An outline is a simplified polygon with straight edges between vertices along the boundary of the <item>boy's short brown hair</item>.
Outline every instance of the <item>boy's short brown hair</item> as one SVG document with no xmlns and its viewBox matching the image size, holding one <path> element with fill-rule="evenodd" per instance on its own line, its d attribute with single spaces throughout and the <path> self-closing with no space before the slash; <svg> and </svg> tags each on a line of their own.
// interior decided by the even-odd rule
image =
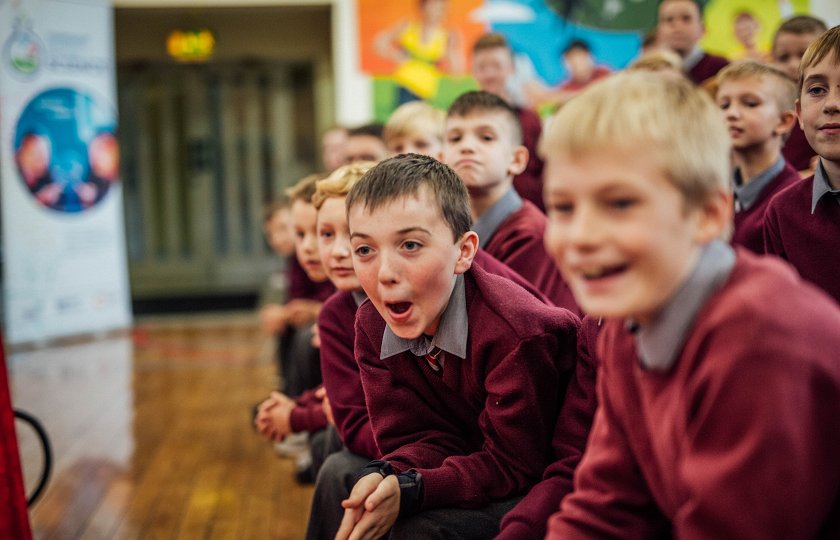
<svg viewBox="0 0 840 540">
<path fill-rule="evenodd" d="M 444 135 L 446 113 L 423 101 L 412 101 L 399 106 L 391 115 L 384 127 L 383 138 L 386 144 L 396 138 L 406 136 L 426 136 L 433 137 L 442 143 Z"/>
<path fill-rule="evenodd" d="M 277 212 L 291 207 L 291 200 L 284 194 L 268 201 L 264 204 L 262 210 L 263 224 L 267 224 Z"/>
<path fill-rule="evenodd" d="M 797 35 L 814 34 L 823 34 L 828 30 L 827 25 L 821 19 L 811 16 L 803 15 L 790 18 L 782 23 L 776 31 L 774 38 L 775 45 L 775 37 L 782 33 L 788 33 Z"/>
<path fill-rule="evenodd" d="M 291 204 L 299 200 L 304 202 L 311 203 L 316 189 L 316 182 L 325 178 L 326 178 L 326 174 L 320 173 L 314 173 L 305 177 L 293 186 L 286 189 L 285 193 Z"/>
<path fill-rule="evenodd" d="M 512 56 L 513 52 L 502 34 L 494 33 L 489 33 L 481 36 L 475 43 L 473 47 L 473 54 L 485 50 L 500 48 L 503 48 L 509 51 Z"/>
<path fill-rule="evenodd" d="M 345 197 L 356 183 L 361 179 L 363 175 L 375 165 L 375 162 L 361 162 L 352 164 L 341 166 L 327 177 L 316 182 L 315 187 L 315 191 L 311 198 L 311 202 L 315 206 L 316 210 L 320 209 L 324 202 L 329 198 L 336 198 Z"/>
<path fill-rule="evenodd" d="M 739 80 L 747 78 L 759 78 L 764 81 L 769 81 L 773 87 L 773 93 L 780 112 L 795 110 L 795 101 L 797 97 L 797 86 L 787 75 L 784 71 L 770 64 L 750 59 L 744 59 L 732 63 L 724 67 L 716 76 L 716 82 L 719 88 L 724 82 L 732 80 Z"/>
<path fill-rule="evenodd" d="M 840 26 L 836 26 L 825 32 L 810 45 L 803 56 L 800 64 L 797 96 L 801 96 L 804 79 L 804 72 L 806 68 L 811 67 L 821 62 L 828 54 L 833 54 L 834 64 L 840 64 Z"/>
<path fill-rule="evenodd" d="M 462 179 L 448 166 L 430 157 L 416 154 L 406 154 L 387 159 L 379 163 L 369 170 L 351 189 L 345 201 L 348 214 L 355 205 L 360 204 L 370 213 L 374 212 L 377 208 L 404 196 L 418 196 L 424 187 L 434 200 L 440 215 L 445 221 L 453 233 L 454 242 L 470 230 L 471 222 L 468 192 Z"/>
<path fill-rule="evenodd" d="M 643 71 L 629 71 L 619 73 L 595 82 L 569 101 L 555 114 L 540 145 L 540 152 L 543 157 L 558 150 L 573 156 L 589 152 L 609 152 L 612 147 L 636 149 L 643 148 L 654 154 L 664 174 L 683 195 L 687 209 L 701 205 L 716 193 L 730 190 L 729 167 L 730 138 L 718 108 L 707 93 L 697 88 L 687 79 L 671 78 Z"/>
<path fill-rule="evenodd" d="M 447 117 L 460 116 L 462 117 L 467 116 L 477 111 L 490 112 L 501 112 L 508 118 L 511 130 L 511 138 L 514 145 L 522 145 L 523 137 L 522 127 L 515 109 L 503 99 L 495 94 L 485 91 L 479 90 L 466 92 L 457 98 L 450 106 L 447 113 Z"/>
</svg>

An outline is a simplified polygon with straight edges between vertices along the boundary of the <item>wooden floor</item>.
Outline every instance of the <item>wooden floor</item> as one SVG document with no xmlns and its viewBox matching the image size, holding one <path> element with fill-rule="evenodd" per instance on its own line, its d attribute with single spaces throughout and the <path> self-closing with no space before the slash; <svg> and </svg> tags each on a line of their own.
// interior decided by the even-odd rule
<svg viewBox="0 0 840 540">
<path fill-rule="evenodd" d="M 44 496 L 29 511 L 35 539 L 301 539 L 306 526 L 313 488 L 295 482 L 293 460 L 276 457 L 271 446 L 250 428 L 250 410 L 275 384 L 275 370 L 270 359 L 270 341 L 259 333 L 253 315 L 233 315 L 140 320 L 132 336 L 8 355 L 13 405 L 39 417 L 51 437 L 56 466 Z M 38 456 L 32 435 L 21 433 L 20 445 L 27 483 L 38 473 Z"/>
</svg>

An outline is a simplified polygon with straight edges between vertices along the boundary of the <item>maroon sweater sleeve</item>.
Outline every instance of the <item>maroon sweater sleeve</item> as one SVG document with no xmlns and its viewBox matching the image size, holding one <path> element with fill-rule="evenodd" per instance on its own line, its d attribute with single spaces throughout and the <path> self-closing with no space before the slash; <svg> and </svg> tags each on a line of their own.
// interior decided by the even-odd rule
<svg viewBox="0 0 840 540">
<path fill-rule="evenodd" d="M 476 267 L 466 273 L 469 324 L 468 359 L 446 355 L 442 378 L 408 352 L 379 360 L 384 322 L 370 303 L 361 306 L 357 320 L 357 356 L 376 441 L 384 456 L 398 472 L 413 469 L 419 471 L 424 480 L 423 509 L 445 506 L 476 508 L 526 491 L 540 478 L 550 458 L 550 442 L 558 411 L 558 390 L 561 377 L 568 379 L 574 366 L 577 319 L 567 311 L 545 306 L 525 291 Z M 471 275 L 484 285 L 478 293 L 470 283 Z"/>
<path fill-rule="evenodd" d="M 321 385 L 317 388 L 306 391 L 295 399 L 297 406 L 291 411 L 290 422 L 292 431 L 296 433 L 306 431 L 311 433 L 324 429 L 328 423 L 326 416 L 323 411 L 322 400 L 315 396 L 316 392 L 323 386 Z"/>
<path fill-rule="evenodd" d="M 323 379 L 337 429 L 343 443 L 354 454 L 372 459 L 378 459 L 380 454 L 375 444 L 359 372 L 359 368 L 354 356 L 355 322 L 357 307 L 351 293 L 340 291 L 327 300 L 321 310 L 318 320 L 321 342 L 321 366 Z"/>
<path fill-rule="evenodd" d="M 578 353 L 576 371 L 568 386 L 554 434 L 553 443 L 555 462 L 548 466 L 540 483 L 533 487 L 526 497 L 502 519 L 498 540 L 541 540 L 545 537 L 548 518 L 559 510 L 561 501 L 573 488 L 573 474 L 583 453 L 597 406 L 596 387 L 597 358 L 595 350 L 598 333 L 600 328 L 599 320 L 587 316 L 582 322 L 578 335 Z"/>
</svg>

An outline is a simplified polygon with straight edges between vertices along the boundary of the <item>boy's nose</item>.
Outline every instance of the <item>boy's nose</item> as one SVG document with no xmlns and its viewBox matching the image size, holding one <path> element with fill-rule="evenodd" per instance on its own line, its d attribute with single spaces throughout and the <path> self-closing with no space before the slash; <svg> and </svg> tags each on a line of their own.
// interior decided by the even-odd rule
<svg viewBox="0 0 840 540">
<path fill-rule="evenodd" d="M 398 273 L 397 266 L 393 258 L 386 253 L 382 253 L 380 257 L 378 272 L 378 278 L 381 284 L 388 284 L 395 283 L 398 279 Z"/>
</svg>

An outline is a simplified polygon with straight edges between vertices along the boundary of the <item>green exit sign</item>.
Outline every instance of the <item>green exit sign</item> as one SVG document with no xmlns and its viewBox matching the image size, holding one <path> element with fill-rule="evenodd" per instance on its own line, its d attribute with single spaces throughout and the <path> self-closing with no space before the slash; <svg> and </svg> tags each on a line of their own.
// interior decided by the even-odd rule
<svg viewBox="0 0 840 540">
<path fill-rule="evenodd" d="M 167 50 L 169 55 L 178 60 L 185 61 L 198 61 L 207 59 L 214 52 L 216 40 L 214 34 L 210 30 L 204 29 L 199 30 L 176 30 L 170 33 L 167 40 Z"/>
</svg>

